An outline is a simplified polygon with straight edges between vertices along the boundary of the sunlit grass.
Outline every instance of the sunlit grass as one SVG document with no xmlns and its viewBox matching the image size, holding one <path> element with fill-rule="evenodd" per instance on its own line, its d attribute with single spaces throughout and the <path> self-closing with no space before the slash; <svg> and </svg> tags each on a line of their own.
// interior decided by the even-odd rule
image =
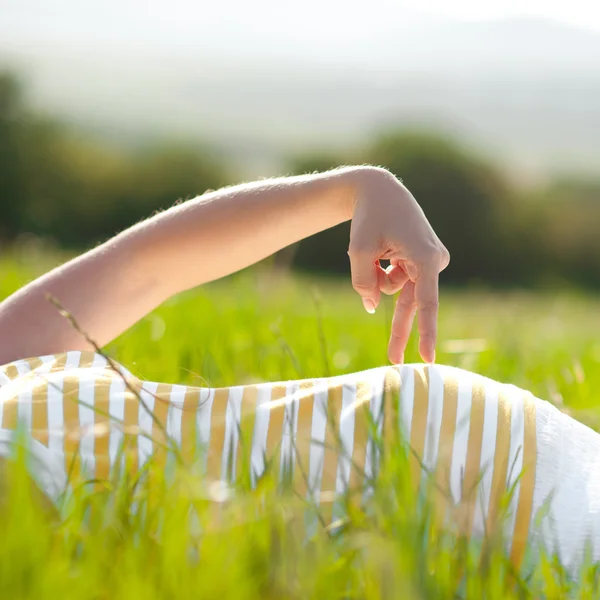
<svg viewBox="0 0 600 600">
<path fill-rule="evenodd" d="M 492 547 L 483 561 L 479 545 L 453 536 L 434 519 L 430 505 L 412 492 L 406 473 L 405 457 L 399 449 L 390 454 L 367 513 L 350 501 L 342 528 L 328 531 L 319 526 L 307 541 L 304 524 L 315 510 L 278 486 L 268 474 L 254 490 L 241 484 L 232 498 L 222 502 L 187 469 L 179 466 L 168 478 L 156 467 L 139 480 L 116 473 L 107 485 L 81 485 L 62 503 L 59 517 L 47 518 L 31 498 L 21 463 L 11 472 L 0 517 L 0 598 L 146 598 L 477 598 L 594 596 L 598 581 L 597 569 L 589 568 L 577 582 L 569 582 L 558 564 L 547 556 L 529 556 L 527 569 L 517 576 L 499 546 Z M 152 380 L 215 386 L 347 373 L 385 364 L 392 300 L 387 297 L 375 315 L 368 315 L 346 281 L 282 275 L 260 268 L 172 299 L 108 347 L 107 352 L 141 377 Z M 573 293 L 536 294 L 471 292 L 444 292 L 442 300 L 438 362 L 459 366 L 520 386 L 569 409 L 592 426 L 600 422 L 594 390 L 600 389 L 600 301 Z M 36 271 L 6 258 L 0 268 L 0 298 L 8 295 Z M 412 339 L 406 361 L 417 362 L 416 343 Z"/>
</svg>

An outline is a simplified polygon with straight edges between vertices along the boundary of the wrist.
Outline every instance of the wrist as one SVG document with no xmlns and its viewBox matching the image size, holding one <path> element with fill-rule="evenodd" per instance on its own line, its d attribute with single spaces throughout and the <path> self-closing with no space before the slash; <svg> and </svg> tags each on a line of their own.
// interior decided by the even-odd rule
<svg viewBox="0 0 600 600">
<path fill-rule="evenodd" d="M 344 208 L 348 215 L 349 220 L 353 217 L 357 203 L 360 199 L 371 196 L 375 193 L 383 191 L 383 189 L 389 189 L 390 185 L 397 187 L 401 184 L 397 178 L 389 171 L 382 167 L 367 165 L 352 167 L 349 176 L 352 182 L 352 193 L 348 195 L 346 204 Z"/>
</svg>

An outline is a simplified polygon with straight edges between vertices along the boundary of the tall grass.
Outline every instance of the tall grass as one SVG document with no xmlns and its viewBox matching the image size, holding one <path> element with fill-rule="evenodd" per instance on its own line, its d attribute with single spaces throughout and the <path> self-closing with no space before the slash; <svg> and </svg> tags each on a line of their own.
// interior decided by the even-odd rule
<svg viewBox="0 0 600 600">
<path fill-rule="evenodd" d="M 285 489 L 268 473 L 253 490 L 242 482 L 231 496 L 209 487 L 183 466 L 168 475 L 151 465 L 139 479 L 116 471 L 107 483 L 80 485 L 62 502 L 59 515 L 45 513 L 27 481 L 24 456 L 8 467 L 0 518 L 0 598 L 96 598 L 100 599 L 225 598 L 531 598 L 595 597 L 599 572 L 589 566 L 576 581 L 570 581 L 557 561 L 541 554 L 529 556 L 522 573 L 514 573 L 500 543 L 482 552 L 479 542 L 460 539 L 438 523 L 427 493 L 418 496 L 411 492 L 403 450 L 397 447 L 387 456 L 374 495 L 365 511 L 346 497 L 346 518 L 333 528 L 320 527 L 314 508 Z M 138 375 L 151 380 L 217 386 L 257 381 L 334 375 L 384 365 L 393 301 L 387 298 L 374 316 L 367 315 L 347 282 L 277 275 L 259 268 L 172 299 L 109 346 L 107 352 Z M 594 393 L 600 383 L 600 303 L 594 298 L 568 293 L 538 295 L 475 291 L 443 294 L 438 362 L 459 366 L 521 386 L 575 413 L 577 417 L 594 426 L 599 416 Z M 35 273 L 28 265 L 7 259 L 0 266 L 0 297 L 7 295 Z M 407 353 L 407 361 L 418 361 L 414 339 Z M 316 524 L 308 538 L 306 520 Z"/>
</svg>

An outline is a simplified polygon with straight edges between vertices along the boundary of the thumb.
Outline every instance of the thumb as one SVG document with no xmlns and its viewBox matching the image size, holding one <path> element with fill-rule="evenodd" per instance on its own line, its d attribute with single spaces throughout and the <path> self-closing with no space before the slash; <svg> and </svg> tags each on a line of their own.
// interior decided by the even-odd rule
<svg viewBox="0 0 600 600">
<path fill-rule="evenodd" d="M 354 290 L 361 296 L 365 310 L 372 315 L 380 302 L 380 291 L 378 281 L 378 270 L 382 270 L 379 265 L 377 257 L 373 253 L 365 251 L 356 251 L 351 248 L 348 253 L 350 258 L 351 267 L 352 283 Z"/>
</svg>

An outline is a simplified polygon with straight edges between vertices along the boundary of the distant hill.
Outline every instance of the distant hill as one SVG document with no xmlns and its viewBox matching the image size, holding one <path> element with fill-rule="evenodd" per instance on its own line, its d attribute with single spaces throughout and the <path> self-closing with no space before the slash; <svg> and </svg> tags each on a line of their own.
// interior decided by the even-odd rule
<svg viewBox="0 0 600 600">
<path fill-rule="evenodd" d="M 579 66 L 596 68 L 600 59 L 600 31 L 577 28 L 546 19 L 518 18 L 484 22 L 462 22 L 408 9 L 395 0 L 307 0 L 300 3 L 271 0 L 222 0 L 208 4 L 190 0 L 157 1 L 121 0 L 117 3 L 90 3 L 68 0 L 49 3 L 45 0 L 4 0 L 0 9 L 0 47 L 19 47 L 30 52 L 43 50 L 47 53 L 82 51 L 100 56 L 111 51 L 139 58 L 148 55 L 200 59 L 232 59 L 238 62 L 272 64 L 290 61 L 336 65 L 349 64 L 409 70 L 472 67 L 520 69 L 558 68 Z"/>
<path fill-rule="evenodd" d="M 116 13 L 100 3 L 92 9 L 85 2 L 63 0 L 52 8 L 43 0 L 10 0 L 0 10 L 0 62 L 25 74 L 36 104 L 114 140 L 133 144 L 141 136 L 174 135 L 215 139 L 251 171 L 273 165 L 282 152 L 305 150 L 319 143 L 346 149 L 364 140 L 375 129 L 394 125 L 443 127 L 503 159 L 508 168 L 538 171 L 557 169 L 600 172 L 600 32 L 572 27 L 548 20 L 516 19 L 488 22 L 459 22 L 398 8 L 392 0 L 357 1 L 340 3 L 308 0 L 300 4 L 259 0 L 249 3 L 233 0 L 214 3 L 210 11 L 201 3 L 184 0 L 165 3 L 122 0 Z"/>
</svg>

